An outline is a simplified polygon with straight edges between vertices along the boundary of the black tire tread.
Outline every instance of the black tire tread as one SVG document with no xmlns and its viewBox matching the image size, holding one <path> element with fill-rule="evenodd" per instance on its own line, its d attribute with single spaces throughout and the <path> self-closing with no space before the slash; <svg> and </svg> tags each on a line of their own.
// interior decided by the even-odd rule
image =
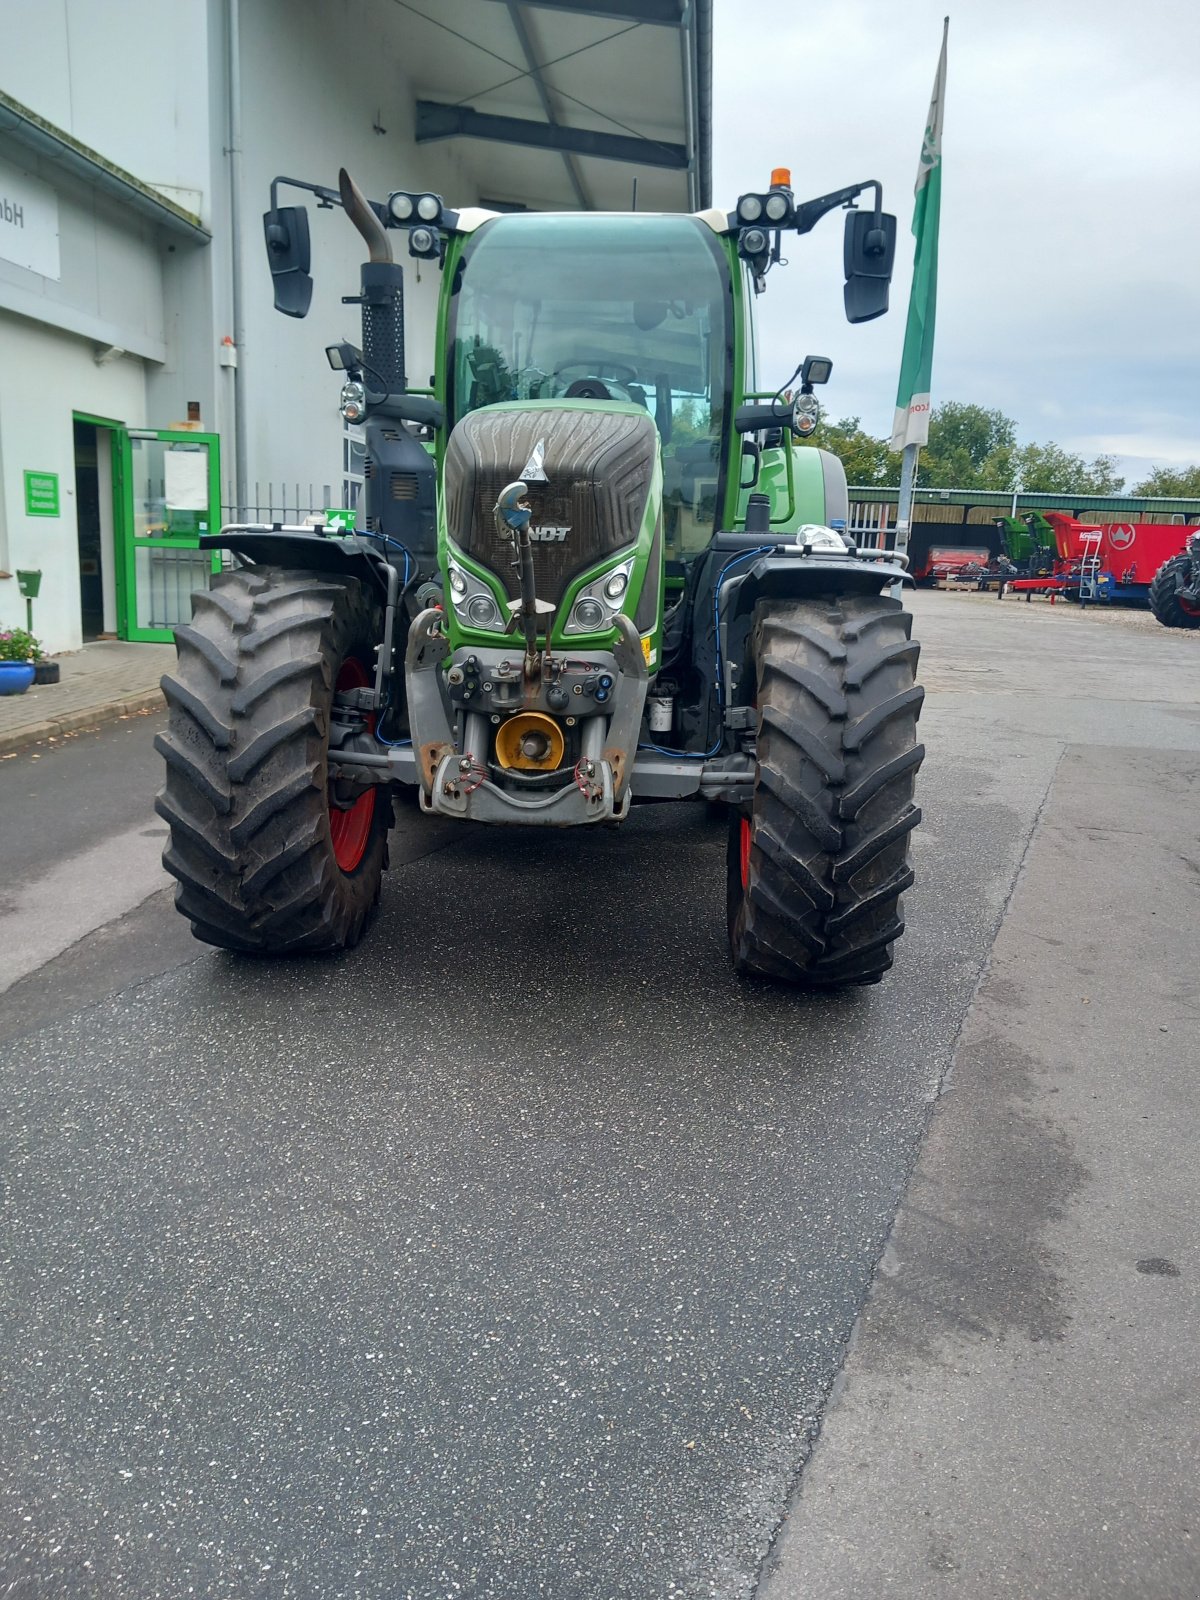
<svg viewBox="0 0 1200 1600">
<path fill-rule="evenodd" d="M 915 775 L 925 753 L 915 734 L 924 691 L 914 683 L 920 646 L 911 640 L 911 616 L 886 596 L 848 596 L 832 599 L 761 602 L 755 617 L 753 651 L 758 673 L 759 726 L 748 882 L 741 887 L 740 814 L 732 816 L 729 841 L 730 935 L 735 968 L 813 988 L 876 983 L 893 964 L 893 945 L 904 929 L 902 893 L 913 884 L 909 839 L 922 814 L 913 801 Z"/>
<path fill-rule="evenodd" d="M 1165 627 L 1186 628 L 1200 628 L 1200 617 L 1186 612 L 1179 603 L 1176 591 L 1176 575 L 1186 569 L 1190 571 L 1192 559 L 1185 551 L 1163 563 L 1149 585 L 1148 598 L 1149 608 L 1156 619 Z"/>
<path fill-rule="evenodd" d="M 342 581 L 282 569 L 254 568 L 219 574 L 210 588 L 194 597 L 192 622 L 177 629 L 177 664 L 161 681 L 168 706 L 168 727 L 155 741 L 167 774 L 155 808 L 171 827 L 163 865 L 177 879 L 176 904 L 200 940 L 229 949 L 260 954 L 341 949 L 357 942 L 377 905 L 391 817 L 390 795 L 383 787 L 376 792 L 374 824 L 363 860 L 352 873 L 342 873 L 332 852 L 327 796 L 327 744 L 333 675 L 344 656 L 356 653 L 368 668 L 380 627 L 377 602 L 355 578 Z"/>
</svg>

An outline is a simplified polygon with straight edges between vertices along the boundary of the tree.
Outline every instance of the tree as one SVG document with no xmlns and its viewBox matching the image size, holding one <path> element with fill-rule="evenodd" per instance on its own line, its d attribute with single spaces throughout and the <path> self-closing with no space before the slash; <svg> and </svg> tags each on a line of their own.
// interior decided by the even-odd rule
<svg viewBox="0 0 1200 1600">
<path fill-rule="evenodd" d="M 871 436 L 863 430 L 858 416 L 835 421 L 822 419 L 811 442 L 838 456 L 844 466 L 848 482 L 855 486 L 896 487 L 899 482 L 901 457 L 889 450 L 887 441 Z"/>
<path fill-rule="evenodd" d="M 1090 494 L 1119 494 L 1125 486 L 1112 457 L 1100 455 L 1090 462 L 1054 443 L 1017 445 L 1015 421 L 998 409 L 960 402 L 946 402 L 934 409 L 930 418 L 929 440 L 919 457 L 917 487 L 922 488 Z M 895 487 L 899 484 L 901 456 L 891 452 L 886 441 L 865 433 L 857 416 L 823 423 L 812 441 L 842 458 L 850 485 L 869 487 Z M 1143 492 L 1200 494 L 1200 467 L 1192 469 L 1191 491 L 1167 487 Z"/>
<path fill-rule="evenodd" d="M 1148 477 L 1133 487 L 1133 494 L 1140 496 L 1172 498 L 1200 498 L 1200 464 L 1181 469 L 1159 468 L 1150 473 Z"/>
<path fill-rule="evenodd" d="M 1013 486 L 1026 493 L 1120 494 L 1125 486 L 1125 479 L 1118 475 L 1114 458 L 1102 455 L 1089 462 L 1051 442 L 1045 445 L 1030 444 L 1018 448 L 1014 457 L 1016 476 Z"/>
</svg>

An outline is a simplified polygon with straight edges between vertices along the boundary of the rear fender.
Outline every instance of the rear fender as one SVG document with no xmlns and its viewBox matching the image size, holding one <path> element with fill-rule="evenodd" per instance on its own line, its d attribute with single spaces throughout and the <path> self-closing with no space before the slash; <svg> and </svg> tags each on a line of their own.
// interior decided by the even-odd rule
<svg viewBox="0 0 1200 1600">
<path fill-rule="evenodd" d="M 315 528 L 278 524 L 230 524 L 214 534 L 201 535 L 200 548 L 229 550 L 246 562 L 301 570 L 342 577 L 357 577 L 370 585 L 377 585 L 386 596 L 388 589 L 388 565 L 379 554 L 354 535 L 320 533 Z"/>
</svg>

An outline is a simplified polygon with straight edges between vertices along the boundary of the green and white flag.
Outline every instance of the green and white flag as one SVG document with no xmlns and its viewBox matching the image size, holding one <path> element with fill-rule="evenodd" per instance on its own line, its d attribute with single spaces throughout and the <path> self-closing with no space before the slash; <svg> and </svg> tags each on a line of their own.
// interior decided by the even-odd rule
<svg viewBox="0 0 1200 1600">
<path fill-rule="evenodd" d="M 944 23 L 943 41 L 926 124 L 916 184 L 912 231 L 916 240 L 913 275 L 891 446 L 897 452 L 909 445 L 924 445 L 928 442 L 932 365 L 935 325 L 942 154 L 942 132 L 946 80 L 948 19 Z"/>
</svg>

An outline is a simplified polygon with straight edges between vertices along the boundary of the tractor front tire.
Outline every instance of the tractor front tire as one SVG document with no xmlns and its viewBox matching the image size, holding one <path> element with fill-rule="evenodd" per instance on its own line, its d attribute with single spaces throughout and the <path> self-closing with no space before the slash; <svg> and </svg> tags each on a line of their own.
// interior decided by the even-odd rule
<svg viewBox="0 0 1200 1600">
<path fill-rule="evenodd" d="M 816 989 L 878 982 L 893 963 L 893 943 L 904 929 L 902 893 L 913 883 L 909 838 L 921 815 L 913 800 L 915 774 L 925 754 L 915 735 L 923 692 L 914 682 L 919 646 L 911 640 L 911 618 L 898 601 L 878 595 L 759 603 L 752 636 L 758 688 L 757 764 L 752 804 L 731 816 L 727 861 L 729 937 L 735 970 Z"/>
<path fill-rule="evenodd" d="M 1148 599 L 1150 610 L 1158 621 L 1165 627 L 1194 628 L 1200 627 L 1200 608 L 1192 607 L 1178 596 L 1176 578 L 1181 575 L 1191 576 L 1192 558 L 1185 552 L 1171 558 L 1159 568 L 1149 586 Z"/>
<path fill-rule="evenodd" d="M 382 627 L 379 605 L 359 581 L 258 566 L 217 575 L 210 590 L 195 595 L 193 621 L 176 629 L 177 667 L 161 681 L 169 712 L 167 730 L 154 741 L 166 764 L 166 780 L 155 807 L 171 828 L 163 865 L 177 880 L 176 905 L 200 940 L 231 950 L 261 954 L 339 950 L 356 944 L 378 905 L 391 819 L 390 792 L 385 786 L 358 790 L 331 782 L 328 759 L 333 694 L 373 682 L 372 660 Z"/>
</svg>

